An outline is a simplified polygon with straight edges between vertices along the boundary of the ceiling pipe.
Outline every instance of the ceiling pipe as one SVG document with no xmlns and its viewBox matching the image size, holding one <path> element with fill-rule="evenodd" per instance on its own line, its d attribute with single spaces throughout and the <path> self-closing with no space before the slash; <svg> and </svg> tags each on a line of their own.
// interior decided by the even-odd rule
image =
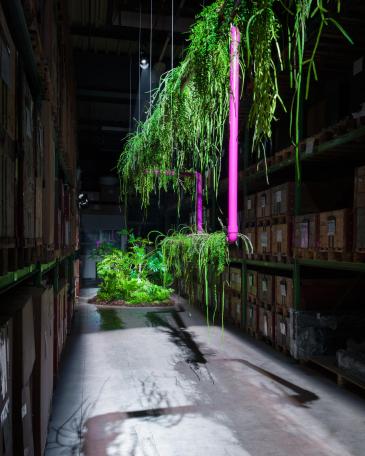
<svg viewBox="0 0 365 456">
<path fill-rule="evenodd" d="M 238 184 L 238 129 L 239 107 L 239 55 L 240 33 L 236 26 L 231 26 L 230 64 L 230 91 L 229 122 L 230 133 L 229 142 L 229 160 L 228 183 L 228 232 L 227 239 L 230 244 L 236 242 L 238 235 L 238 206 L 237 202 Z"/>
</svg>

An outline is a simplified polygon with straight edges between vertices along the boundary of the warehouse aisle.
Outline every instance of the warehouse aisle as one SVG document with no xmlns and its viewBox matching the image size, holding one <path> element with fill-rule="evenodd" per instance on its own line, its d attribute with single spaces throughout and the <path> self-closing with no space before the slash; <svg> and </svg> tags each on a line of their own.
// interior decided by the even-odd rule
<svg viewBox="0 0 365 456">
<path fill-rule="evenodd" d="M 226 330 L 223 342 L 220 328 L 207 328 L 203 317 L 193 309 L 182 310 L 156 309 L 98 309 L 86 303 L 93 290 L 84 290 L 66 351 L 60 379 L 55 393 L 46 456 L 66 455 L 171 456 L 250 456 L 359 456 L 365 454 L 365 401 L 341 389 L 326 379 L 251 340 Z"/>
</svg>

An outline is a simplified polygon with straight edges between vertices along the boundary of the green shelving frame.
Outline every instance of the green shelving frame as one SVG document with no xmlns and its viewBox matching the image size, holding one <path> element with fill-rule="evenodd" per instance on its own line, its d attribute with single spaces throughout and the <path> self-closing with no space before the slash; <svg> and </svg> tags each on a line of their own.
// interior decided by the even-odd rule
<svg viewBox="0 0 365 456">
<path fill-rule="evenodd" d="M 54 282 L 57 281 L 58 269 L 60 264 L 67 260 L 74 260 L 77 254 L 76 252 L 69 255 L 64 256 L 54 260 L 48 263 L 40 263 L 31 265 L 16 271 L 10 272 L 4 275 L 0 276 L 0 294 L 1 294 L 29 279 L 34 278 L 36 282 L 40 283 L 42 276 L 49 272 L 54 271 Z"/>
<path fill-rule="evenodd" d="M 294 309 L 300 310 L 301 306 L 301 280 L 303 268 L 318 268 L 330 270 L 344 271 L 365 274 L 365 263 L 356 262 L 309 259 L 298 258 L 289 263 L 274 262 L 248 259 L 231 258 L 230 265 L 240 265 L 242 273 L 241 302 L 242 300 L 242 327 L 246 329 L 247 295 L 247 271 L 250 267 L 262 269 L 270 271 L 281 271 L 292 275 L 294 288 L 293 305 Z M 302 152 L 300 158 L 301 162 L 317 161 L 318 160 L 324 161 L 332 158 L 333 153 L 338 159 L 338 153 L 342 154 L 353 143 L 357 141 L 362 141 L 365 145 L 365 126 L 360 126 L 357 128 L 309 149 L 310 153 Z M 269 176 L 278 172 L 285 171 L 292 173 L 295 183 L 295 214 L 300 214 L 301 196 L 301 185 L 298 180 L 295 170 L 295 159 L 291 157 L 289 159 L 272 165 L 268 169 Z M 243 177 L 243 184 L 240 185 L 240 191 L 243 187 L 244 195 L 248 195 L 250 187 L 254 187 L 261 180 L 263 186 L 267 185 L 265 171 L 258 171 L 257 173 Z M 355 150 L 352 156 L 354 167 L 359 166 L 365 162 L 365 158 L 363 154 L 359 154 L 359 150 Z M 248 133 L 246 129 L 244 147 L 244 168 L 247 169 L 249 149 Z M 225 191 L 226 186 L 222 185 L 221 189 Z"/>
</svg>

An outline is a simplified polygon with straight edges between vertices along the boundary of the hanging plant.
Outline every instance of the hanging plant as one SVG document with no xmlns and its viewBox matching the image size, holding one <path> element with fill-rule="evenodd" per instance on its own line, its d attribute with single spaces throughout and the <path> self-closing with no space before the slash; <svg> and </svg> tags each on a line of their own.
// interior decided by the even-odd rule
<svg viewBox="0 0 365 456">
<path fill-rule="evenodd" d="M 180 174 L 189 169 L 204 173 L 210 169 L 213 177 L 213 187 L 217 192 L 221 166 L 222 149 L 229 104 L 230 27 L 232 23 L 242 32 L 241 47 L 241 66 L 243 94 L 246 74 L 251 78 L 253 93 L 249 116 L 249 125 L 253 131 L 253 152 L 260 158 L 265 158 L 265 143 L 271 139 L 271 130 L 277 109 L 277 102 L 284 107 L 280 97 L 277 72 L 283 69 L 281 48 L 285 49 L 294 93 L 292 106 L 290 110 L 293 135 L 293 142 L 296 147 L 297 175 L 300 176 L 298 147 L 299 141 L 299 115 L 302 101 L 303 81 L 306 71 L 305 95 L 308 96 L 311 77 L 317 78 L 315 59 L 319 43 L 324 27 L 333 25 L 351 42 L 345 30 L 330 14 L 327 8 L 334 3 L 339 13 L 341 0 L 261 0 L 251 1 L 217 0 L 211 5 L 203 8 L 191 30 L 184 57 L 178 66 L 165 74 L 158 89 L 154 92 L 146 121 L 140 124 L 135 132 L 128 137 L 118 163 L 124 197 L 133 188 L 140 195 L 143 207 L 148 206 L 151 193 L 168 189 L 170 185 L 175 192 L 185 184 Z M 316 24 L 317 36 L 309 59 L 305 60 L 308 23 Z M 162 173 L 156 174 L 150 171 L 158 169 Z M 167 170 L 175 170 L 174 174 L 166 174 Z"/>
<path fill-rule="evenodd" d="M 190 284 L 190 286 L 198 280 L 204 289 L 207 324 L 210 320 L 209 309 L 209 301 L 210 291 L 212 291 L 214 309 L 212 317 L 213 323 L 218 307 L 218 285 L 226 266 L 229 264 L 229 251 L 227 239 L 227 235 L 225 231 L 219 231 L 212 233 L 203 232 L 199 233 L 194 232 L 191 227 L 183 227 L 176 231 L 171 232 L 167 235 L 160 234 L 157 238 L 157 242 L 162 253 L 166 267 L 166 272 L 172 275 L 177 279 L 183 279 L 186 284 Z M 253 249 L 251 242 L 245 235 L 238 235 L 244 245 L 246 251 L 252 253 Z M 221 310 L 222 324 L 223 326 L 224 287 L 223 285 L 221 300 L 222 309 Z M 194 291 L 191 287 L 189 291 L 189 296 L 194 297 Z"/>
</svg>

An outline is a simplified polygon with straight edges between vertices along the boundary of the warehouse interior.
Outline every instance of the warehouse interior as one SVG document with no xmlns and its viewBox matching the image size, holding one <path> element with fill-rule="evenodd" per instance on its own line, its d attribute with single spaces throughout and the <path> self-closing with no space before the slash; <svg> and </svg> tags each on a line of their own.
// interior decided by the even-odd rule
<svg viewBox="0 0 365 456">
<path fill-rule="evenodd" d="M 365 309 L 365 3 L 361 0 L 199 0 L 0 0 L 0 456 L 120 455 L 125 456 L 200 456 L 203 452 L 218 456 L 361 456 L 365 454 Z"/>
</svg>

